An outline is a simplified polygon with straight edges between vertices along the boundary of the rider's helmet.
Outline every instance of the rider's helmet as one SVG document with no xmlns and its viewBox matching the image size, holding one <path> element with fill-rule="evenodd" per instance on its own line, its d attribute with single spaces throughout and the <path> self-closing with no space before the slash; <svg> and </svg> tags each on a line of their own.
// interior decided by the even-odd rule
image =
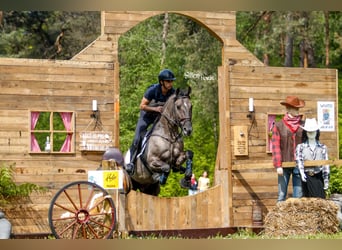
<svg viewBox="0 0 342 250">
<path fill-rule="evenodd" d="M 123 156 L 121 152 L 118 148 L 113 147 L 109 147 L 105 152 L 102 157 L 102 160 L 115 160 L 119 166 L 124 166 L 124 160 Z"/>
<path fill-rule="evenodd" d="M 158 78 L 159 82 L 163 80 L 168 80 L 172 81 L 176 80 L 176 79 L 172 71 L 168 69 L 164 69 L 159 73 Z"/>
</svg>

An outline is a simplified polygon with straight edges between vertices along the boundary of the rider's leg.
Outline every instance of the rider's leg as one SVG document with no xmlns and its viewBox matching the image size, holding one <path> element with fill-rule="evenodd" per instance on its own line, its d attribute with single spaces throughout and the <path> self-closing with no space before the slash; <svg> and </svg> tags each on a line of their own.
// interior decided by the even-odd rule
<svg viewBox="0 0 342 250">
<path fill-rule="evenodd" d="M 126 163 L 126 170 L 129 174 L 133 172 L 135 162 L 137 154 L 138 154 L 140 141 L 141 139 L 141 135 L 145 133 L 148 126 L 148 124 L 141 118 L 139 118 L 138 122 L 136 127 L 135 134 L 132 144 L 130 148 L 130 161 L 127 165 Z"/>
</svg>

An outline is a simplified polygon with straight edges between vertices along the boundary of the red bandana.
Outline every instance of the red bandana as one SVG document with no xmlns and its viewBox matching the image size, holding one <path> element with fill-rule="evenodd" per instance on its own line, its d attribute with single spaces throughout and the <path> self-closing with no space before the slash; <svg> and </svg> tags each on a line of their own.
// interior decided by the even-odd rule
<svg viewBox="0 0 342 250">
<path fill-rule="evenodd" d="M 299 115 L 295 117 L 289 117 L 288 113 L 286 113 L 283 119 L 283 120 L 285 124 L 291 131 L 293 133 L 297 131 L 300 125 L 301 117 L 300 115 Z"/>
</svg>

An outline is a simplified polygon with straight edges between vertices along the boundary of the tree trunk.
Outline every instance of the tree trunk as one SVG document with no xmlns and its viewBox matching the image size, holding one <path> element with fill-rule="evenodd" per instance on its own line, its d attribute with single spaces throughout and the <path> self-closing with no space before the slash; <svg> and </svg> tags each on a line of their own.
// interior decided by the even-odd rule
<svg viewBox="0 0 342 250">
<path fill-rule="evenodd" d="M 329 37 L 330 33 L 329 24 L 329 11 L 324 11 L 325 27 L 325 58 L 326 56 L 325 62 L 325 66 L 328 67 L 329 67 L 330 62 L 329 53 L 330 40 Z"/>
<path fill-rule="evenodd" d="M 292 67 L 293 65 L 293 38 L 292 33 L 291 35 L 289 31 L 286 35 L 285 40 L 285 67 Z"/>
<path fill-rule="evenodd" d="M 292 14 L 293 13 L 289 12 L 286 17 L 286 21 L 289 23 L 288 27 L 286 31 L 285 40 L 285 61 L 284 66 L 287 67 L 292 67 L 293 65 L 293 34 L 291 25 L 292 21 Z"/>
<path fill-rule="evenodd" d="M 266 65 L 264 66 L 269 66 L 269 55 L 266 53 L 264 53 L 263 58 L 263 63 Z"/>
<path fill-rule="evenodd" d="M 161 66 L 163 69 L 164 65 L 166 59 L 166 55 L 167 39 L 168 32 L 169 26 L 169 18 L 168 13 L 165 13 L 164 18 L 163 28 L 162 39 L 162 49 Z"/>
<path fill-rule="evenodd" d="M 305 42 L 303 39 L 300 43 L 299 47 L 300 49 L 300 67 L 302 67 L 307 68 L 308 66 L 308 61 L 307 54 L 305 48 Z"/>
<path fill-rule="evenodd" d="M 3 27 L 3 11 L 0 11 L 0 27 Z"/>
<path fill-rule="evenodd" d="M 310 67 L 314 67 L 316 66 L 314 58 L 314 51 L 310 43 L 309 43 L 307 39 L 303 39 L 300 43 L 300 66 L 305 68 Z"/>
</svg>

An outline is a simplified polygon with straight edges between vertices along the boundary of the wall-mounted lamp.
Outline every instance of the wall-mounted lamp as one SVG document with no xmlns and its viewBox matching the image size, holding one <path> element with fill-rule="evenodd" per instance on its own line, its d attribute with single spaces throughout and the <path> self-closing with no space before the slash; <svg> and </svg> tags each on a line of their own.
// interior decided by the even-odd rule
<svg viewBox="0 0 342 250">
<path fill-rule="evenodd" d="M 255 116 L 254 111 L 254 100 L 251 96 L 249 99 L 249 106 L 248 104 L 249 108 L 249 114 L 247 114 L 247 116 L 251 121 L 254 120 L 254 114 Z"/>
<path fill-rule="evenodd" d="M 102 124 L 100 116 L 100 111 L 98 110 L 97 101 L 98 100 L 92 100 L 92 114 L 90 116 L 93 120 L 92 119 L 91 123 L 95 122 L 94 126 L 94 130 L 98 129 L 97 128 L 101 129 L 102 128 Z"/>
<path fill-rule="evenodd" d="M 98 110 L 97 107 L 97 100 L 92 100 L 92 109 L 93 111 L 97 111 Z"/>
<path fill-rule="evenodd" d="M 99 113 L 97 105 L 97 100 L 92 100 L 92 111 L 93 111 L 91 115 L 90 114 L 91 118 L 97 119 L 99 115 Z"/>
</svg>

